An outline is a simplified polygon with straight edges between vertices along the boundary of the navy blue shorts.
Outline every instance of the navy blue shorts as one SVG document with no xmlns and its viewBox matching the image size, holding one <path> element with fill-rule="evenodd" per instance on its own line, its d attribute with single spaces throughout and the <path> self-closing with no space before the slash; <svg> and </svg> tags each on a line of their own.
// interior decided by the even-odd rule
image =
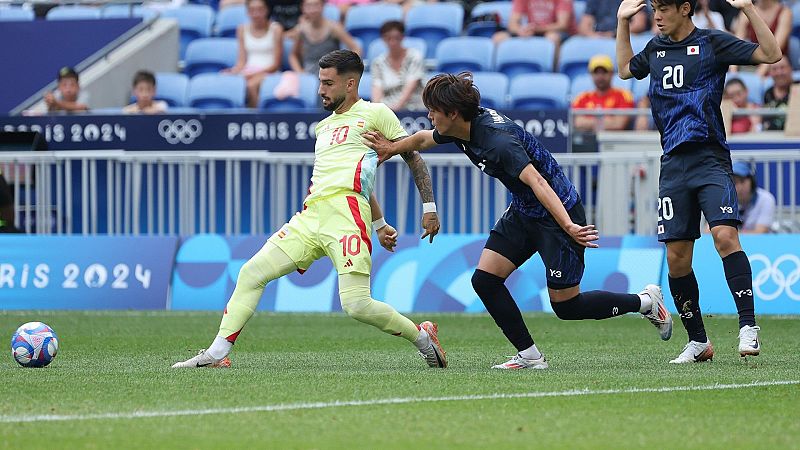
<svg viewBox="0 0 800 450">
<path fill-rule="evenodd" d="M 518 268 L 535 253 L 539 252 L 545 267 L 548 287 L 552 289 L 565 289 L 580 284 L 584 270 L 584 255 L 585 247 L 576 242 L 558 225 L 553 217 L 549 215 L 542 218 L 531 218 L 510 207 L 495 224 L 485 245 L 486 249 L 492 250 L 508 258 Z M 582 205 L 579 201 L 568 212 L 573 222 L 580 225 L 586 225 L 585 213 Z"/>
<path fill-rule="evenodd" d="M 694 240 L 700 237 L 700 221 L 702 212 L 710 226 L 727 225 L 737 227 L 741 222 L 739 215 L 738 200 L 732 173 L 730 152 L 718 146 L 699 143 L 687 143 L 661 157 L 661 170 L 659 180 L 658 219 L 658 240 L 664 242 L 679 240 Z"/>
</svg>

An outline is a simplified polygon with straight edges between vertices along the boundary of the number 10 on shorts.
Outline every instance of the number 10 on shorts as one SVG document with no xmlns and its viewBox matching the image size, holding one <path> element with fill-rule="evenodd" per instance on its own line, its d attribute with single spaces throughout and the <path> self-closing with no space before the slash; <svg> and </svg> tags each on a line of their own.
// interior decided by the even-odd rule
<svg viewBox="0 0 800 450">
<path fill-rule="evenodd" d="M 352 256 L 360 254 L 361 244 L 361 238 L 356 234 L 352 234 L 343 236 L 339 241 L 342 245 L 342 254 L 345 258 L 348 254 Z"/>
</svg>

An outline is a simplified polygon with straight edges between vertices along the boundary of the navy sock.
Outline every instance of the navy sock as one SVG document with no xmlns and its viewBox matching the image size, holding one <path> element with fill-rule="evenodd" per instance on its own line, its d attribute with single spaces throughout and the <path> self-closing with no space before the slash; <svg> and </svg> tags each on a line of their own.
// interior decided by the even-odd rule
<svg viewBox="0 0 800 450">
<path fill-rule="evenodd" d="M 491 316 L 507 338 L 519 352 L 534 345 L 534 342 L 525 324 L 520 311 L 516 303 L 504 283 L 505 279 L 481 270 L 477 268 L 472 277 L 472 285 Z"/>
<path fill-rule="evenodd" d="M 739 326 L 740 328 L 746 325 L 755 326 L 754 301 L 752 287 L 752 275 L 750 263 L 746 255 L 743 251 L 737 251 L 723 258 L 722 259 L 726 279 L 734 300 L 736 304 L 739 316 Z"/>
<path fill-rule="evenodd" d="M 699 288 L 693 271 L 687 275 L 679 278 L 668 277 L 669 284 L 673 299 L 682 322 L 689 335 L 689 339 L 698 342 L 707 342 L 707 336 L 705 331 L 699 304 Z"/>
<path fill-rule="evenodd" d="M 554 312 L 561 320 L 581 320 L 590 319 L 599 320 L 608 318 L 631 312 L 638 312 L 641 304 L 641 300 L 637 294 L 628 294 L 616 293 L 605 291 L 589 291 L 578 294 L 577 296 L 562 302 L 550 302 Z"/>
</svg>

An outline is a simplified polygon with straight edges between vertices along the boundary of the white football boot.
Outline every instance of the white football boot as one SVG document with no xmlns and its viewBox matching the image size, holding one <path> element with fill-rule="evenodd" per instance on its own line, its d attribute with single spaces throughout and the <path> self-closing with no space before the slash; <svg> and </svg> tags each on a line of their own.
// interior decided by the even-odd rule
<svg viewBox="0 0 800 450">
<path fill-rule="evenodd" d="M 492 369 L 512 370 L 523 369 L 547 369 L 549 366 L 544 355 L 537 359 L 527 359 L 518 354 L 513 356 L 512 356 L 510 360 L 504 363 L 492 366 Z"/>
<path fill-rule="evenodd" d="M 759 326 L 750 326 L 746 325 L 739 330 L 739 343 L 738 348 L 740 356 L 744 357 L 747 356 L 756 356 L 760 354 L 760 339 L 758 335 L 760 328 Z"/>
<path fill-rule="evenodd" d="M 714 352 L 713 347 L 709 339 L 708 342 L 704 343 L 693 341 L 689 341 L 682 352 L 678 357 L 670 361 L 671 364 L 679 364 L 709 361 L 713 360 Z"/>
<path fill-rule="evenodd" d="M 206 353 L 206 349 L 202 349 L 197 355 L 185 361 L 176 363 L 170 367 L 175 368 L 227 368 L 231 366 L 230 359 L 226 356 L 220 360 L 215 359 Z"/>
<path fill-rule="evenodd" d="M 662 292 L 660 287 L 653 284 L 649 284 L 641 291 L 639 295 L 648 295 L 652 301 L 652 309 L 647 313 L 642 315 L 646 318 L 658 329 L 661 339 L 665 341 L 669 340 L 672 334 L 673 322 L 672 318 L 665 305 Z"/>
<path fill-rule="evenodd" d="M 426 321 L 419 324 L 420 328 L 425 330 L 428 335 L 430 341 L 430 345 L 424 349 L 419 350 L 419 354 L 424 358 L 429 367 L 446 368 L 447 364 L 446 354 L 441 345 L 438 339 L 438 328 L 437 324 L 429 321 Z"/>
</svg>

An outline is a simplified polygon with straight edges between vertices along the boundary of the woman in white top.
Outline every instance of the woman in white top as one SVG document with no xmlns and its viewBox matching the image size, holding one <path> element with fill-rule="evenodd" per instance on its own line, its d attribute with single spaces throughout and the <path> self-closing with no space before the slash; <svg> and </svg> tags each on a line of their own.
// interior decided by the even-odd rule
<svg viewBox="0 0 800 450">
<path fill-rule="evenodd" d="M 422 81 L 425 76 L 424 59 L 421 53 L 416 49 L 402 47 L 405 29 L 403 23 L 398 21 L 388 21 L 380 29 L 381 37 L 387 45 L 388 52 L 376 57 L 371 64 L 370 72 L 372 76 L 372 102 L 384 102 L 392 111 L 405 110 L 416 111 L 425 109 L 422 99 Z"/>
<path fill-rule="evenodd" d="M 697 28 L 706 29 L 714 29 L 722 31 L 727 31 L 725 27 L 723 15 L 718 12 L 710 10 L 709 5 L 709 0 L 698 0 L 694 13 L 692 16 L 692 21 Z"/>
<path fill-rule="evenodd" d="M 269 20 L 269 10 L 265 0 L 246 0 L 247 12 L 250 19 L 249 23 L 240 25 L 237 29 L 237 37 L 239 44 L 239 51 L 237 63 L 231 68 L 224 70 L 228 73 L 239 74 L 245 77 L 247 84 L 247 103 L 249 107 L 256 107 L 258 102 L 258 93 L 261 82 L 266 75 L 277 71 L 281 68 L 283 28 L 279 23 Z"/>
</svg>

